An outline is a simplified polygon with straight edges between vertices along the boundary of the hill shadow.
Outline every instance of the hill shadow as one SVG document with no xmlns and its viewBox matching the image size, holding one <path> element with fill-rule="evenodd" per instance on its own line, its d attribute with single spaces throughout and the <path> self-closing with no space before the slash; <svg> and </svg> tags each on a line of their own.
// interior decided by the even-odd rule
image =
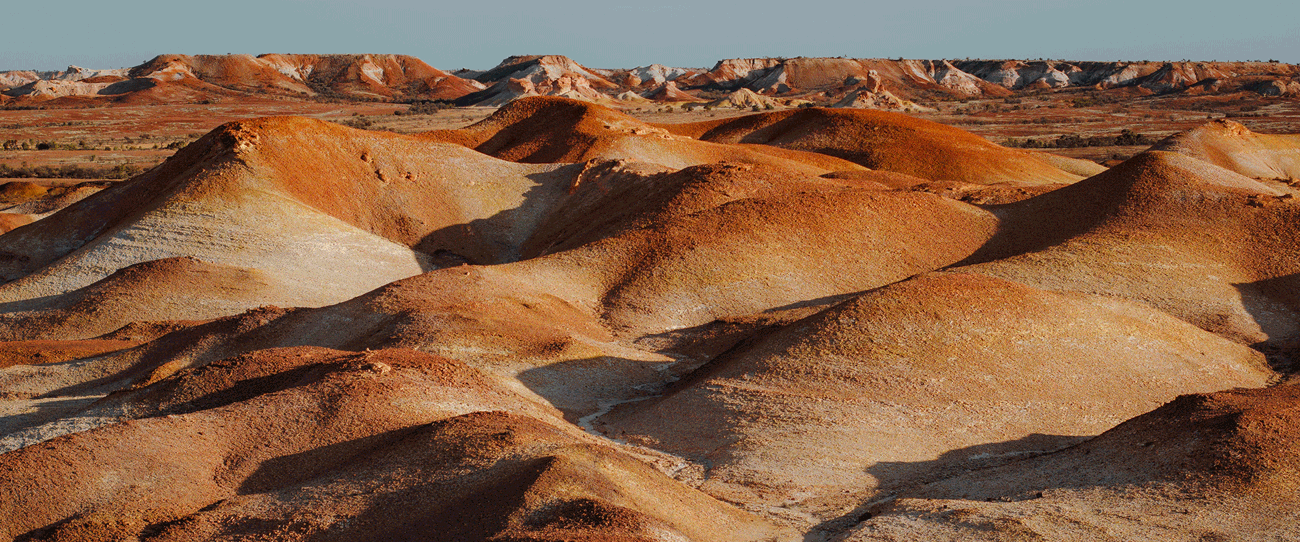
<svg viewBox="0 0 1300 542">
<path fill-rule="evenodd" d="M 471 474 L 454 474 L 463 469 L 476 441 L 461 441 L 437 439 L 441 427 L 464 416 L 388 431 L 265 460 L 241 483 L 236 493 L 242 495 L 271 493 L 288 489 L 351 486 L 352 495 L 368 495 L 369 502 L 348 523 L 366 527 L 365 540 L 436 540 L 441 541 L 486 540 L 506 526 L 511 512 L 524 505 L 524 496 L 556 461 L 553 457 L 502 459 Z M 286 520 L 248 518 L 228 527 L 227 532 L 255 534 L 286 524 Z M 356 483 L 358 479 L 371 480 L 404 474 L 411 476 L 430 471 L 434 474 L 416 482 L 367 487 Z M 310 534 L 305 540 L 338 540 L 338 534 L 327 531 Z M 405 510 L 404 518 L 394 521 L 397 509 Z"/>
<path fill-rule="evenodd" d="M 974 252 L 960 261 L 950 265 L 949 269 L 985 263 L 1043 250 L 1064 243 L 1093 229 L 1104 222 L 1119 209 L 1122 202 L 1122 187 L 1114 189 L 1121 195 L 1112 195 L 1108 189 L 1115 183 L 1104 173 L 1025 200 L 1002 204 L 977 206 L 999 217 L 999 223 L 993 236 Z"/>
<path fill-rule="evenodd" d="M 675 372 L 693 370 L 699 363 L 682 359 L 670 361 L 644 361 L 612 356 L 596 356 L 585 358 L 559 361 L 521 371 L 516 377 L 519 382 L 563 412 L 566 421 L 580 425 L 594 421 L 619 405 L 643 401 L 660 397 L 664 391 L 676 379 Z"/>
<path fill-rule="evenodd" d="M 522 202 L 516 207 L 498 212 L 489 217 L 476 219 L 438 229 L 425 235 L 411 248 L 429 255 L 435 269 L 460 265 L 489 265 L 515 262 L 522 258 L 523 247 L 537 230 L 545 223 L 551 212 L 566 195 L 567 189 L 582 170 L 583 164 L 568 164 L 549 171 L 530 174 L 524 176 L 536 183 L 522 194 Z"/>
<path fill-rule="evenodd" d="M 932 460 L 911 462 L 881 461 L 863 470 L 878 480 L 876 498 L 859 505 L 847 513 L 814 526 L 805 537 L 806 542 L 821 541 L 827 534 L 840 533 L 879 514 L 884 507 L 898 499 L 906 498 L 925 485 L 970 472 L 997 467 L 1058 452 L 1093 438 L 1093 436 L 1077 436 L 1033 433 L 1015 440 L 982 444 L 951 450 Z"/>
<path fill-rule="evenodd" d="M 1269 337 L 1267 340 L 1254 343 L 1248 346 L 1264 354 L 1271 368 L 1280 373 L 1289 374 L 1300 371 L 1300 274 L 1293 274 L 1253 282 L 1233 284 L 1241 298 L 1242 306 L 1260 328 L 1261 332 Z"/>
<path fill-rule="evenodd" d="M 425 430 L 423 425 L 412 426 L 318 447 L 292 454 L 267 459 L 245 478 L 236 490 L 239 495 L 264 493 L 307 482 L 354 463 L 358 457 L 368 454 L 401 441 Z"/>
</svg>

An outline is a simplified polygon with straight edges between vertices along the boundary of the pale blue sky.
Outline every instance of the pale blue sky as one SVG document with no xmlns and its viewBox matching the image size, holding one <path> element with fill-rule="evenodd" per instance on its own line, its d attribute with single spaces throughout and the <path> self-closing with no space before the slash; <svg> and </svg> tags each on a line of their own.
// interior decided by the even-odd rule
<svg viewBox="0 0 1300 542">
<path fill-rule="evenodd" d="M 487 69 L 512 54 L 565 54 L 590 67 L 634 67 L 654 63 L 690 67 L 709 67 L 722 58 L 769 56 L 821 56 L 938 58 L 1061 58 L 1075 60 L 1278 60 L 1300 64 L 1300 3 L 1295 0 L 1163 1 L 1135 0 L 1006 0 L 995 2 L 960 0 L 865 2 L 826 0 L 753 0 L 743 3 L 715 1 L 478 0 L 447 4 L 401 0 L 231 0 L 201 3 L 171 0 L 11 1 L 0 12 L 0 69 L 60 69 L 72 63 L 89 68 L 130 67 L 162 53 L 205 54 L 240 53 L 400 53 L 414 55 L 441 69 Z"/>
</svg>

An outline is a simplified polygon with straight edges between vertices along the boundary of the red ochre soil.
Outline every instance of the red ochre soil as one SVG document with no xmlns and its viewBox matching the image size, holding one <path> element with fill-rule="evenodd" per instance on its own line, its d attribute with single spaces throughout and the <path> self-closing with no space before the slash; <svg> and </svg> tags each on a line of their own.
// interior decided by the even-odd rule
<svg viewBox="0 0 1300 542">
<path fill-rule="evenodd" d="M 642 122 L 601 106 L 551 96 L 520 99 L 466 129 L 408 135 L 363 131 L 299 117 L 262 118 L 224 124 L 149 172 L 105 188 L 75 192 L 41 183 L 5 185 L 1 195 L 29 219 L 0 238 L 0 540 L 741 540 L 1284 539 L 1297 536 L 1293 498 L 1298 479 L 1293 361 L 1300 343 L 1299 256 L 1294 199 L 1295 137 L 1257 135 L 1237 124 L 1215 123 L 1178 135 L 1104 172 L 1001 147 L 955 128 L 890 113 L 801 109 L 677 126 Z"/>
</svg>

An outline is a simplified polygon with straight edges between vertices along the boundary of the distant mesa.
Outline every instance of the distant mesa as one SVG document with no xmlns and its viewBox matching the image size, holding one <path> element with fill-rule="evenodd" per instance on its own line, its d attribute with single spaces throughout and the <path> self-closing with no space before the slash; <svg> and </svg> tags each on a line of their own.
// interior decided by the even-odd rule
<svg viewBox="0 0 1300 542">
<path fill-rule="evenodd" d="M 511 56 L 489 70 L 445 72 L 407 55 L 324 55 L 268 54 L 262 55 L 161 55 L 131 69 L 93 70 L 73 66 L 57 72 L 16 71 L 0 72 L 0 87 L 8 87 L 0 101 L 51 106 L 82 106 L 105 101 L 112 103 L 179 103 L 227 98 L 252 99 L 263 97 L 391 101 L 442 100 L 461 106 L 495 107 L 526 96 L 560 96 L 623 107 L 646 106 L 642 98 L 661 103 L 721 101 L 721 107 L 763 100 L 730 96 L 737 92 L 752 92 L 782 107 L 809 102 L 828 106 L 907 111 L 923 110 L 917 102 L 947 97 L 966 98 L 1006 97 L 1017 93 L 1069 89 L 1103 90 L 1122 89 L 1144 94 L 1227 94 L 1244 92 L 1271 97 L 1300 95 L 1300 66 L 1273 62 L 1083 62 L 1039 60 L 935 60 L 819 58 L 754 58 L 721 60 L 709 69 L 671 67 L 655 64 L 639 68 L 592 69 L 562 55 Z"/>
<path fill-rule="evenodd" d="M 1300 455 L 1290 437 L 1297 428 L 1297 388 L 1293 383 L 1269 387 L 1185 395 L 1147 413 L 1137 416 L 1086 442 L 1054 452 L 1034 454 L 1012 464 L 967 473 L 902 493 L 886 503 L 853 515 L 878 519 L 861 522 L 843 539 L 853 541 L 936 539 L 984 539 L 989 528 L 1012 536 L 1028 534 L 1050 540 L 1093 540 L 1102 524 L 1108 535 L 1134 539 L 1182 539 L 1190 536 L 1239 537 L 1250 541 L 1300 536 L 1294 523 L 1295 479 L 1300 470 Z M 955 451 L 953 456 L 982 454 L 983 447 Z"/>
<path fill-rule="evenodd" d="M 44 101 L 64 98 L 63 103 L 76 104 L 78 99 L 99 98 L 122 102 L 168 102 L 227 97 L 285 96 L 322 97 L 362 100 L 411 98 L 450 99 L 485 88 L 479 82 L 462 79 L 432 67 L 413 57 L 402 55 L 290 55 L 268 54 L 255 57 L 250 55 L 161 55 L 128 70 L 91 71 L 73 67 L 66 71 L 43 74 L 32 72 L 8 72 L 0 77 L 9 84 L 20 83 L 7 94 L 30 101 Z"/>
</svg>

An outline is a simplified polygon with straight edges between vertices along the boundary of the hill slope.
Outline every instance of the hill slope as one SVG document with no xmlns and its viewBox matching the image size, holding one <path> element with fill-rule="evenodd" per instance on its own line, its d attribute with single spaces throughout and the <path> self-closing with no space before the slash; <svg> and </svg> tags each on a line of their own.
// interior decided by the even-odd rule
<svg viewBox="0 0 1300 542">
<path fill-rule="evenodd" d="M 392 281 L 432 269 L 431 255 L 443 249 L 483 262 L 512 261 L 549 201 L 560 196 L 578 170 L 548 165 L 523 165 L 497 160 L 454 145 L 431 144 L 414 137 L 360 131 L 308 119 L 279 118 L 233 123 L 214 131 L 152 171 L 87 198 L 47 218 L 6 234 L 0 241 L 0 276 L 10 281 L 0 286 L 0 301 L 13 303 L 62 294 L 87 286 L 133 264 L 173 257 L 193 257 L 212 264 L 246 269 L 279 286 L 268 302 L 314 306 L 340 301 Z M 154 318 L 186 319 L 216 316 L 210 307 L 199 311 L 163 311 Z M 126 323 L 106 321 L 81 331 L 94 336 Z M 22 304 L 8 306 L 12 310 L 30 310 Z M 225 286 L 214 285 L 218 296 Z"/>
<path fill-rule="evenodd" d="M 947 180 L 981 184 L 1012 182 L 1027 184 L 1071 183 L 1082 178 L 1058 168 L 1034 154 L 1001 147 L 963 130 L 891 112 L 837 109 L 800 109 L 756 114 L 738 118 L 679 125 L 664 125 L 666 130 L 712 142 L 759 144 L 820 153 L 845 159 L 868 168 L 901 173 L 932 180 Z"/>
</svg>

